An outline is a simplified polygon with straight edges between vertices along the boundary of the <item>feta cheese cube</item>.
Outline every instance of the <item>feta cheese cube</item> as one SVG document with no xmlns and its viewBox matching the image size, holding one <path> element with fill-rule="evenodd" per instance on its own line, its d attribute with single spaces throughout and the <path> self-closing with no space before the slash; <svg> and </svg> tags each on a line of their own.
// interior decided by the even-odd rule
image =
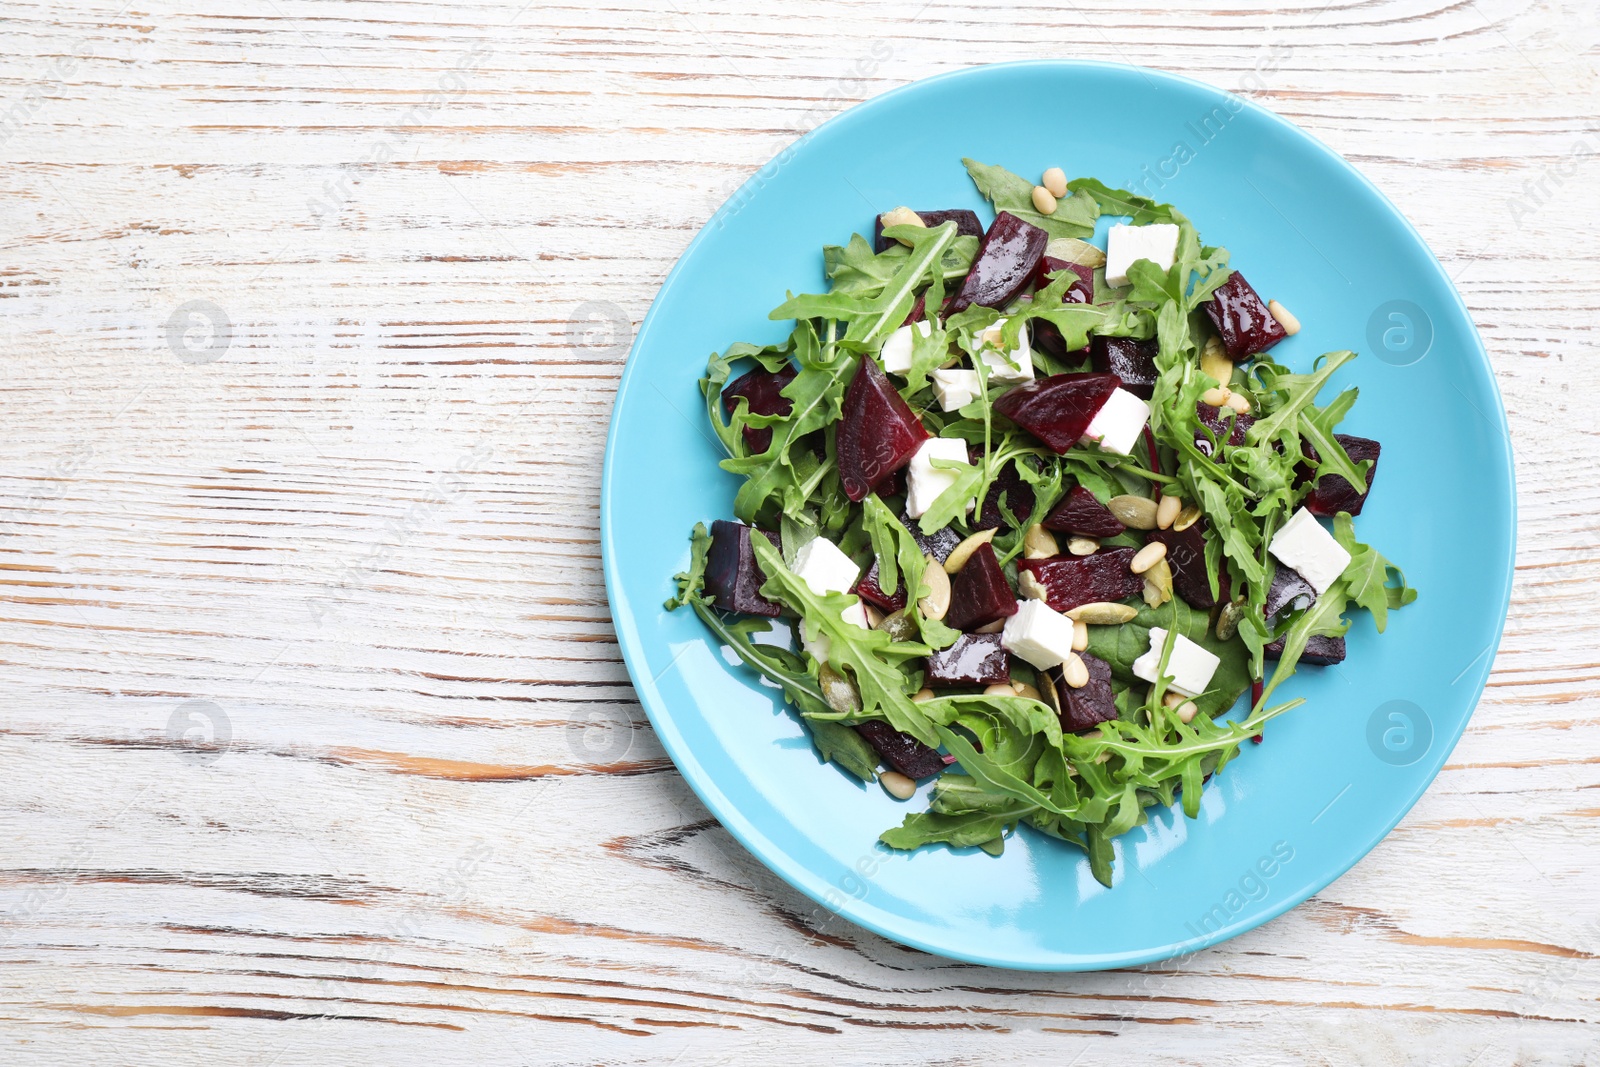
<svg viewBox="0 0 1600 1067">
<path fill-rule="evenodd" d="M 1308 510 L 1301 507 L 1269 543 L 1269 552 L 1283 564 L 1295 570 L 1320 594 L 1337 580 L 1351 561 L 1351 556 L 1317 520 Z"/>
<path fill-rule="evenodd" d="M 1020 602 L 1017 613 L 1006 619 L 1002 634 L 1002 645 L 1037 669 L 1044 670 L 1060 665 L 1073 653 L 1074 622 L 1039 600 L 1027 599 Z"/>
<path fill-rule="evenodd" d="M 1150 405 L 1138 396 L 1117 387 L 1094 416 L 1084 434 L 1084 442 L 1097 442 L 1102 449 L 1127 455 L 1132 453 L 1151 415 Z"/>
<path fill-rule="evenodd" d="M 1219 657 L 1180 634 L 1176 638 L 1173 650 L 1167 665 L 1167 673 L 1172 679 L 1168 688 L 1184 696 L 1195 697 L 1205 691 L 1220 663 Z M 1150 649 L 1133 662 L 1132 671 L 1138 678 L 1154 683 L 1157 679 L 1157 671 L 1168 632 L 1162 627 L 1152 627 L 1150 631 Z"/>
<path fill-rule="evenodd" d="M 975 399 L 980 387 L 978 374 L 975 370 L 957 369 L 940 369 L 932 371 L 931 378 L 935 396 L 943 411 L 948 412 L 956 410 Z"/>
<path fill-rule="evenodd" d="M 979 356 L 990 369 L 990 378 L 996 382 L 1017 383 L 1031 381 L 1035 378 L 1031 355 L 1031 345 L 1028 328 L 1024 326 L 1019 335 L 1018 347 L 1008 353 L 1002 352 L 1000 346 L 1003 342 L 1003 329 L 1008 319 L 1000 318 L 980 334 L 978 338 L 982 346 L 979 350 Z"/>
<path fill-rule="evenodd" d="M 1111 286 L 1122 286 L 1128 284 L 1127 270 L 1133 263 L 1141 259 L 1148 259 L 1163 271 L 1170 269 L 1174 263 L 1180 228 L 1174 224 L 1153 224 L 1141 226 L 1120 224 L 1111 227 L 1108 236 L 1105 271 L 1106 283 Z"/>
<path fill-rule="evenodd" d="M 908 517 L 921 518 L 939 496 L 954 483 L 959 472 L 952 470 L 935 468 L 932 464 L 933 459 L 968 462 L 967 446 L 964 441 L 944 438 L 933 438 L 924 442 L 912 457 L 908 467 L 906 510 Z"/>
<path fill-rule="evenodd" d="M 820 536 L 811 540 L 797 552 L 792 570 L 814 593 L 820 596 L 832 593 L 848 593 L 852 591 L 860 575 L 860 568 L 830 540 Z"/>
<path fill-rule="evenodd" d="M 930 323 L 926 320 L 911 324 L 904 325 L 895 331 L 885 340 L 879 352 L 884 371 L 906 376 L 911 370 L 915 340 L 913 334 L 914 329 L 924 338 L 930 337 L 932 328 Z"/>
</svg>

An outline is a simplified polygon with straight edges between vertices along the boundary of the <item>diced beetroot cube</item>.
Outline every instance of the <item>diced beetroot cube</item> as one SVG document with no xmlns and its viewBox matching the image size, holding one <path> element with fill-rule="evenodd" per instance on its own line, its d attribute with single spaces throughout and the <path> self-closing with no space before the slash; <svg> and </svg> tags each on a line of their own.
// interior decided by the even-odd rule
<svg viewBox="0 0 1600 1067">
<path fill-rule="evenodd" d="M 1068 269 L 1078 277 L 1064 293 L 1062 304 L 1088 304 L 1093 302 L 1093 269 L 1046 256 L 1041 258 L 1032 280 L 1037 291 L 1043 291 L 1050 282 L 1049 274 Z M 1067 361 L 1070 356 L 1065 340 L 1056 325 L 1041 319 L 1035 319 L 1030 324 L 1032 347 L 1058 360 Z"/>
<path fill-rule="evenodd" d="M 922 320 L 926 317 L 926 292 L 918 295 L 913 306 L 901 326 L 909 325 Z"/>
<path fill-rule="evenodd" d="M 946 526 L 928 535 L 922 535 L 918 520 L 902 515 L 901 521 L 926 555 L 930 556 L 938 563 L 942 565 L 957 545 L 963 540 L 963 536 L 952 527 Z"/>
<path fill-rule="evenodd" d="M 947 649 L 936 652 L 926 660 L 924 684 L 933 687 L 988 685 L 1006 683 L 1010 678 L 1010 653 L 1003 647 L 1001 634 L 963 634 Z"/>
<path fill-rule="evenodd" d="M 1217 408 L 1200 401 L 1196 405 L 1199 420 L 1204 428 L 1210 431 L 1210 437 L 1202 430 L 1197 430 L 1195 436 L 1196 447 L 1206 456 L 1212 456 L 1215 450 L 1212 438 L 1221 441 L 1226 436 L 1225 444 L 1231 447 L 1245 443 L 1246 433 L 1256 420 L 1252 415 L 1235 413 L 1231 408 Z"/>
<path fill-rule="evenodd" d="M 972 525 L 973 530 L 999 528 L 1006 524 L 1001 509 L 1002 497 L 1006 506 L 1020 522 L 1025 522 L 1032 511 L 1036 498 L 1032 486 L 1024 480 L 1016 468 L 1018 460 L 1006 463 L 995 478 Z M 972 448 L 969 452 L 969 461 L 975 464 L 981 461 L 982 449 Z"/>
<path fill-rule="evenodd" d="M 1023 384 L 1002 395 L 995 403 L 995 409 L 1032 434 L 1058 454 L 1064 454 L 1079 443 L 1090 422 L 1121 382 L 1115 374 L 1089 373 L 1070 373 L 1051 376 Z"/>
<path fill-rule="evenodd" d="M 981 221 L 975 212 L 965 209 L 954 209 L 950 210 L 922 211 L 915 212 L 927 228 L 935 228 L 947 221 L 955 221 L 957 236 L 983 237 L 984 231 Z M 883 228 L 881 215 L 874 219 L 874 250 L 878 253 L 885 252 L 894 241 L 883 236 Z"/>
<path fill-rule="evenodd" d="M 902 573 L 893 597 L 884 593 L 879 584 L 880 566 L 875 559 L 870 569 L 859 581 L 853 591 L 863 600 L 891 613 L 905 608 L 907 604 L 907 586 Z"/>
<path fill-rule="evenodd" d="M 764 415 L 788 415 L 792 410 L 792 400 L 781 394 L 781 390 L 796 377 L 796 370 L 784 368 L 776 372 L 768 372 L 758 367 L 737 379 L 723 390 L 722 401 L 725 412 L 731 416 L 735 409 L 738 397 L 746 398 L 750 413 Z M 770 447 L 773 430 L 769 427 L 747 427 L 743 428 L 744 442 L 752 455 L 764 454 Z"/>
<path fill-rule="evenodd" d="M 950 602 L 944 622 L 953 629 L 968 630 L 980 627 L 1015 614 L 1018 609 L 1017 600 L 1006 580 L 991 545 L 986 543 L 979 546 L 952 580 Z"/>
<path fill-rule="evenodd" d="M 1311 605 L 1316 600 L 1317 591 L 1298 571 L 1278 562 L 1267 595 L 1264 608 L 1266 617 L 1270 619 L 1287 610 L 1301 610 Z"/>
<path fill-rule="evenodd" d="M 1234 271 L 1226 282 L 1216 290 L 1205 306 L 1206 313 L 1218 331 L 1228 358 L 1236 363 L 1267 350 L 1287 336 L 1286 330 L 1271 315 L 1266 305 L 1240 272 Z"/>
<path fill-rule="evenodd" d="M 1082 688 L 1073 688 L 1064 682 L 1062 667 L 1052 668 L 1049 673 L 1056 690 L 1060 706 L 1059 718 L 1063 732 L 1081 732 L 1091 729 L 1100 723 L 1119 718 L 1111 682 L 1112 674 L 1110 664 L 1089 652 L 1081 652 L 1077 654 L 1088 668 L 1090 681 Z"/>
<path fill-rule="evenodd" d="M 903 468 L 892 472 L 874 487 L 873 493 L 881 499 L 887 499 L 891 497 L 905 494 L 905 473 Z"/>
<path fill-rule="evenodd" d="M 1146 400 L 1151 398 L 1158 376 L 1155 360 L 1159 347 L 1156 339 L 1142 340 L 1126 337 L 1106 337 L 1096 335 L 1091 340 L 1091 358 L 1094 371 L 1114 374 L 1121 379 L 1123 388 Z"/>
<path fill-rule="evenodd" d="M 1298 663 L 1322 666 L 1334 665 L 1343 662 L 1346 657 L 1346 642 L 1344 637 L 1331 637 L 1318 635 L 1310 637 Z M 1264 653 L 1266 658 L 1276 660 L 1281 658 L 1286 644 L 1286 639 L 1281 638 L 1265 646 Z"/>
<path fill-rule="evenodd" d="M 766 580 L 755 559 L 750 540 L 752 532 L 766 536 L 778 548 L 780 540 L 776 534 L 754 530 L 750 527 L 736 522 L 717 520 L 712 523 L 712 542 L 708 553 L 704 587 L 713 596 L 715 606 L 724 611 L 771 617 L 779 616 L 781 607 L 763 597 L 758 592 Z"/>
<path fill-rule="evenodd" d="M 1019 295 L 1029 282 L 1049 240 L 1047 232 L 1003 211 L 998 214 L 983 238 L 969 274 L 947 307 L 947 313 L 954 315 L 972 306 L 1001 307 Z"/>
<path fill-rule="evenodd" d="M 1375 477 L 1382 445 L 1375 440 L 1344 434 L 1334 434 L 1354 464 L 1370 459 L 1372 466 L 1367 473 L 1367 492 L 1357 493 L 1351 483 L 1340 475 L 1323 476 L 1303 503 L 1314 515 L 1332 517 L 1343 511 L 1355 516 L 1360 514 Z M 1313 464 L 1319 459 L 1316 452 L 1308 443 L 1304 449 Z M 1302 481 L 1309 479 L 1314 471 L 1314 466 L 1302 466 Z"/>
<path fill-rule="evenodd" d="M 1060 613 L 1089 603 L 1118 601 L 1140 594 L 1143 588 L 1144 577 L 1132 573 L 1129 568 L 1136 551 L 1133 547 L 1102 550 L 1092 555 L 1081 557 L 1067 556 L 1017 561 L 1018 570 L 1029 572 L 1045 588 L 1047 605 Z"/>
<path fill-rule="evenodd" d="M 921 779 L 940 772 L 947 766 L 940 754 L 908 734 L 902 733 L 883 721 L 871 720 L 856 725 L 857 731 L 877 752 L 882 759 L 897 771 L 914 779 Z"/>
<path fill-rule="evenodd" d="M 905 465 L 929 435 L 873 358 L 864 355 L 844 396 L 841 419 L 837 431 L 837 461 L 844 490 L 849 500 L 859 502 L 888 476 Z"/>
<path fill-rule="evenodd" d="M 1057 505 L 1043 521 L 1042 525 L 1051 530 L 1088 537 L 1102 538 L 1119 536 L 1126 529 L 1091 492 L 1082 486 L 1073 486 L 1061 503 Z"/>
<path fill-rule="evenodd" d="M 1172 573 L 1174 590 L 1185 602 L 1198 609 L 1209 610 L 1229 598 L 1230 580 L 1226 567 L 1219 564 L 1219 596 L 1212 596 L 1205 558 L 1204 520 L 1200 520 L 1183 531 L 1165 530 L 1152 530 L 1147 535 L 1147 543 L 1160 542 L 1167 545 L 1167 562 Z"/>
</svg>

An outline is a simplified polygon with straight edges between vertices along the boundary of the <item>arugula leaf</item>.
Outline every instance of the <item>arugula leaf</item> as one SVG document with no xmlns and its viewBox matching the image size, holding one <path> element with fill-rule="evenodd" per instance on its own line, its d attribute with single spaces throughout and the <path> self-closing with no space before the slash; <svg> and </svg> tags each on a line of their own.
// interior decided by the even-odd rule
<svg viewBox="0 0 1600 1067">
<path fill-rule="evenodd" d="M 812 718 L 806 722 L 821 759 L 835 763 L 860 780 L 867 782 L 875 781 L 880 757 L 874 748 L 852 727 L 836 722 Z"/>
<path fill-rule="evenodd" d="M 838 671 L 848 671 L 862 699 L 861 717 L 881 717 L 895 728 L 934 748 L 939 744 L 939 735 L 920 707 L 908 698 L 915 688 L 899 666 L 907 660 L 924 658 L 933 651 L 926 645 L 894 642 L 886 632 L 862 628 L 844 620 L 841 613 L 858 600 L 853 594 L 817 595 L 785 565 L 779 552 L 764 538 L 751 538 L 757 563 L 768 579 L 760 591 L 763 596 L 784 604 L 801 616 L 802 622 L 829 639 L 829 665 Z"/>
<path fill-rule="evenodd" d="M 1369 610 L 1379 634 L 1386 630 L 1388 608 L 1408 605 L 1417 599 L 1418 593 L 1406 583 L 1403 572 L 1374 549 L 1355 540 L 1353 518 L 1346 512 L 1341 512 L 1335 517 L 1333 534 L 1337 542 L 1351 554 L 1352 559 L 1341 576 L 1351 601 Z M 1398 581 L 1398 586 L 1389 586 L 1391 573 Z"/>
<path fill-rule="evenodd" d="M 1032 200 L 1034 184 L 1002 167 L 982 163 L 964 158 L 963 163 L 979 191 L 998 211 L 1005 211 L 1048 232 L 1053 237 L 1084 238 L 1091 236 L 1100 211 L 1092 197 L 1075 195 L 1059 199 L 1056 213 L 1046 216 L 1037 211 Z"/>
<path fill-rule="evenodd" d="M 979 846 L 1003 836 L 1009 824 L 1014 823 L 1015 819 L 979 812 L 970 812 L 951 816 L 929 812 L 908 814 L 901 826 L 885 831 L 879 838 L 886 845 L 894 849 L 913 850 L 932 843 L 946 843 L 954 847 Z"/>
</svg>

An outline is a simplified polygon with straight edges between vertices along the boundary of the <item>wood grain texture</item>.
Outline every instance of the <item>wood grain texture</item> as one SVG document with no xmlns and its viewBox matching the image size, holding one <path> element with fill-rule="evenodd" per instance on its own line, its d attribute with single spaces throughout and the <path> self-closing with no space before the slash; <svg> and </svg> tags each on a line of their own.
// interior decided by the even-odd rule
<svg viewBox="0 0 1600 1067">
<path fill-rule="evenodd" d="M 1600 23 L 1588 0 L 1361 0 L 1126 7 L 929 2 L 622 3 L 10 0 L 0 13 L 0 292 L 6 404 L 0 423 L 0 1059 L 9 1064 L 785 1063 L 1580 1064 L 1600 1058 L 1600 436 L 1593 326 L 1600 308 Z M 941 961 L 852 928 L 769 875 L 710 818 L 665 758 L 632 696 L 601 593 L 596 502 L 606 417 L 628 342 L 670 266 L 718 204 L 780 148 L 843 107 L 912 80 L 979 62 L 1062 56 L 1144 62 L 1249 94 L 1345 153 L 1412 218 L 1455 278 L 1488 344 L 1520 454 L 1521 536 L 1512 620 L 1482 704 L 1444 772 L 1400 828 L 1345 877 L 1280 920 L 1210 951 L 1157 966 L 1073 977 L 1017 974 Z"/>
</svg>

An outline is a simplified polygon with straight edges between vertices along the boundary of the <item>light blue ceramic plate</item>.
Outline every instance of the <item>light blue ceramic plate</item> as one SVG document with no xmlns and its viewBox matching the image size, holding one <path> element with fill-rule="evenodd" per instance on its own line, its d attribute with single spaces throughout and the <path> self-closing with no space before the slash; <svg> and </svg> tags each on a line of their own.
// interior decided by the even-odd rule
<svg viewBox="0 0 1600 1067">
<path fill-rule="evenodd" d="M 902 943 L 955 958 L 1020 969 L 1096 969 L 1153 961 L 1225 940 L 1275 917 L 1329 884 L 1377 844 L 1421 795 L 1459 738 L 1486 681 L 1509 601 L 1514 543 L 1513 471 L 1505 418 L 1483 346 L 1459 297 L 1423 241 L 1391 204 L 1340 157 L 1286 121 L 1216 89 L 1167 74 L 1114 65 L 1053 62 L 974 68 L 893 91 L 828 122 L 763 169 L 706 226 L 666 281 L 636 340 L 616 401 L 605 463 L 601 521 L 606 580 L 619 643 L 642 703 L 672 759 L 715 816 L 768 867 L 827 909 Z M 709 354 L 735 340 L 778 341 L 790 328 L 765 317 L 791 291 L 822 291 L 820 247 L 869 230 L 875 213 L 900 205 L 986 209 L 959 163 L 964 155 L 1034 176 L 1053 164 L 1177 203 L 1208 243 L 1223 245 L 1257 288 L 1297 313 L 1304 331 L 1274 348 L 1274 358 L 1303 369 L 1322 351 L 1352 347 L 1363 354 L 1334 381 L 1361 386 L 1361 400 L 1342 429 L 1382 440 L 1382 464 L 1357 532 L 1403 566 L 1422 596 L 1379 637 L 1363 612 L 1353 628 L 1345 665 L 1303 669 L 1284 691 L 1309 703 L 1278 720 L 1207 788 L 1198 819 L 1165 809 L 1118 841 L 1115 888 L 1100 887 L 1078 851 L 1024 829 L 999 857 L 939 847 L 908 855 L 878 849 L 876 836 L 926 799 L 904 805 L 818 761 L 792 712 L 714 644 L 693 613 L 663 611 L 695 522 L 730 516 L 736 479 L 720 471 L 696 384 Z"/>
</svg>

